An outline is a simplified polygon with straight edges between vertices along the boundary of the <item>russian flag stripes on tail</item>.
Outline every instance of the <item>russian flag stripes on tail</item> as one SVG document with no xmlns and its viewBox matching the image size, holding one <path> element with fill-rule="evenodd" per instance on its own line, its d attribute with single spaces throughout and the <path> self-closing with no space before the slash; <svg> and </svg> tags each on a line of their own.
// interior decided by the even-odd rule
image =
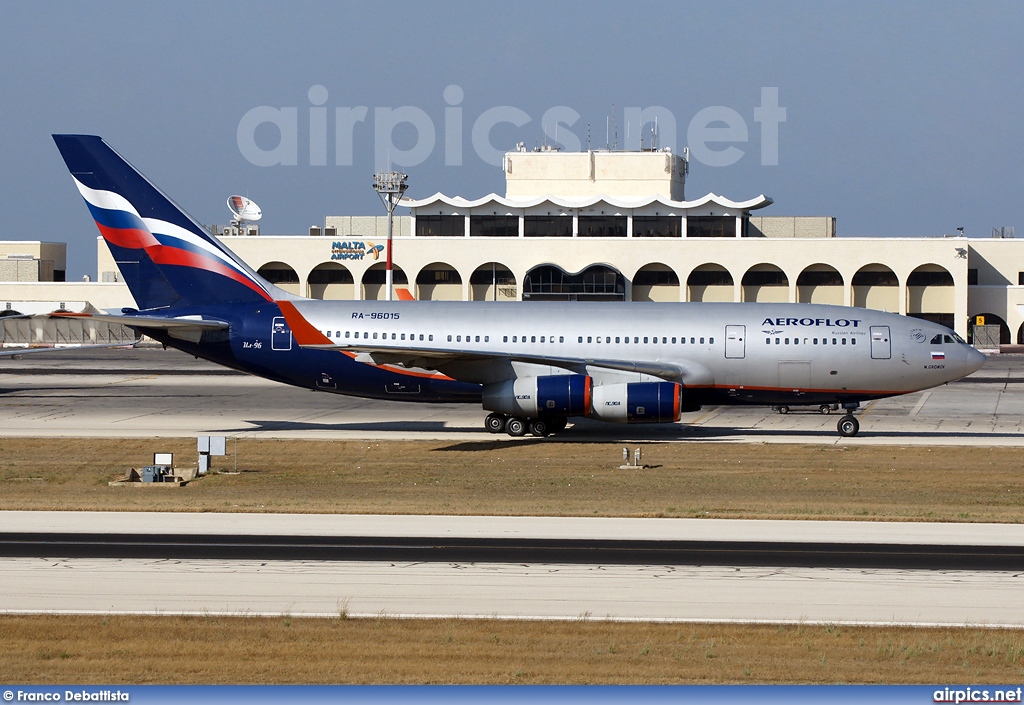
<svg viewBox="0 0 1024 705">
<path fill-rule="evenodd" d="M 82 135 L 53 135 L 54 139 L 91 213 L 140 309 L 162 308 L 182 304 L 272 301 L 279 292 L 232 253 L 98 137 Z"/>
</svg>

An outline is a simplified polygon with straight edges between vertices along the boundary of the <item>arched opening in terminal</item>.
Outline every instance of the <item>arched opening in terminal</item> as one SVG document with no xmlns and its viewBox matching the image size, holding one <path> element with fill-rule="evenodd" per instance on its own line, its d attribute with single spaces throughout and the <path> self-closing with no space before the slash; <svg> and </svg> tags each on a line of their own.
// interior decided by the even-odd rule
<svg viewBox="0 0 1024 705">
<path fill-rule="evenodd" d="M 730 272 L 723 266 L 713 263 L 703 264 L 692 270 L 687 279 L 687 300 L 691 302 L 734 302 L 734 280 Z"/>
<path fill-rule="evenodd" d="M 833 267 L 822 263 L 818 263 L 805 268 L 798 277 L 797 284 L 797 302 L 802 303 L 844 305 L 844 281 L 842 275 Z"/>
<path fill-rule="evenodd" d="M 269 282 L 292 294 L 301 295 L 300 282 L 297 272 L 289 265 L 285 263 L 277 261 L 272 261 L 261 266 L 257 271 L 258 274 Z"/>
<path fill-rule="evenodd" d="M 634 275 L 632 282 L 632 301 L 667 302 L 679 302 L 679 277 L 671 267 L 661 263 L 652 263 L 644 266 Z"/>
<path fill-rule="evenodd" d="M 1024 345 L 1024 322 L 1018 329 L 1016 340 L 1018 345 Z"/>
<path fill-rule="evenodd" d="M 907 315 L 934 322 L 952 329 L 955 322 L 954 281 L 952 275 L 943 267 L 934 263 L 918 266 L 910 275 L 907 282 Z"/>
<path fill-rule="evenodd" d="M 981 349 L 998 349 L 999 345 L 1011 344 L 1011 332 L 1007 323 L 1002 317 L 991 313 L 982 313 L 970 317 L 968 327 L 968 342 Z"/>
<path fill-rule="evenodd" d="M 385 286 L 386 282 L 386 263 L 378 262 L 365 271 L 361 280 L 362 296 L 363 300 L 386 300 Z M 393 285 L 408 287 L 408 279 L 404 271 L 399 266 L 393 265 Z M 397 294 L 392 297 L 397 299 Z"/>
<path fill-rule="evenodd" d="M 434 262 L 423 267 L 417 275 L 415 296 L 419 300 L 430 300 L 459 301 L 463 299 L 462 292 L 462 278 L 458 271 L 451 265 L 443 262 Z"/>
<path fill-rule="evenodd" d="M 744 302 L 773 303 L 784 303 L 789 301 L 789 281 L 787 275 L 777 266 L 765 262 L 754 266 L 747 270 L 741 281 Z"/>
<path fill-rule="evenodd" d="M 569 274 L 556 265 L 546 264 L 531 269 L 526 275 L 523 286 L 523 300 L 544 301 L 569 301 L 573 300 L 602 301 L 625 301 L 625 277 L 617 270 L 605 265 L 593 265 L 576 274 Z"/>
<path fill-rule="evenodd" d="M 470 295 L 472 301 L 513 301 L 518 299 L 517 283 L 515 277 L 509 268 L 502 264 L 495 262 L 490 262 L 479 267 L 472 273 L 470 281 Z"/>
<path fill-rule="evenodd" d="M 899 302 L 899 280 L 893 270 L 883 264 L 873 263 L 860 268 L 854 275 L 852 280 L 853 298 L 853 305 L 857 307 L 896 313 L 900 311 Z"/>
<path fill-rule="evenodd" d="M 327 262 L 317 265 L 310 273 L 307 280 L 307 297 L 324 300 L 352 300 L 354 296 L 354 279 L 351 273 L 345 266 L 335 262 Z"/>
</svg>

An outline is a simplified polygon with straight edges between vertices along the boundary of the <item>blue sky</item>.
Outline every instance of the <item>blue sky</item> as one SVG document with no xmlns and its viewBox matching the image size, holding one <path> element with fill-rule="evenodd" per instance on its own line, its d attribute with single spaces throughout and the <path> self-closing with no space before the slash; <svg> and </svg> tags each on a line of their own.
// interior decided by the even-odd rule
<svg viewBox="0 0 1024 705">
<path fill-rule="evenodd" d="M 523 140 L 530 148 L 544 140 L 542 115 L 562 105 L 580 115 L 573 125 L 559 125 L 559 138 L 586 143 L 588 122 L 594 147 L 602 147 L 614 104 L 620 146 L 626 142 L 624 108 L 660 106 L 676 119 L 678 150 L 687 144 L 688 126 L 705 108 L 740 116 L 748 139 L 708 145 L 714 152 L 732 146 L 743 154 L 725 167 L 692 161 L 686 196 L 693 199 L 711 191 L 742 201 L 763 192 L 776 200 L 764 215 L 835 215 L 840 236 L 935 236 L 964 227 L 969 235 L 987 236 L 993 226 L 1020 226 L 1024 116 L 1024 3 L 876 2 L 420 3 L 232 2 L 208 3 L 57 3 L 0 1 L 0 207 L 4 216 L 0 238 L 68 241 L 68 279 L 95 273 L 95 229 L 49 136 L 53 131 L 100 134 L 202 223 L 227 222 L 226 197 L 245 193 L 262 206 L 266 234 L 299 234 L 328 215 L 384 213 L 371 185 L 376 146 L 390 142 L 398 155 L 410 149 L 418 163 L 400 167 L 410 175 L 410 197 L 426 197 L 438 191 L 472 198 L 503 191 L 502 171 L 476 156 L 472 128 L 491 109 L 509 105 L 529 118 L 525 125 L 499 124 L 489 133 L 492 146 L 504 150 Z M 261 106 L 296 110 L 295 164 L 255 165 L 240 142 L 242 117 Z M 754 120 L 764 88 L 776 88 L 787 119 L 778 125 L 778 165 L 762 163 L 762 126 Z M 432 125 L 436 144 L 424 152 L 422 136 L 406 123 L 389 132 L 374 121 L 405 105 L 423 112 Z M 366 106 L 366 119 L 353 125 L 351 165 L 336 156 L 335 110 Z M 317 85 L 327 122 L 323 165 L 310 163 L 310 89 Z M 278 128 L 265 122 L 250 132 L 249 143 L 267 152 L 277 146 Z M 446 164 L 446 147 L 455 143 L 461 144 L 461 164 Z M 459 86 L 463 98 L 451 107 L 445 99 L 448 86 Z M 462 131 L 454 127 L 446 107 L 461 114 Z"/>
</svg>

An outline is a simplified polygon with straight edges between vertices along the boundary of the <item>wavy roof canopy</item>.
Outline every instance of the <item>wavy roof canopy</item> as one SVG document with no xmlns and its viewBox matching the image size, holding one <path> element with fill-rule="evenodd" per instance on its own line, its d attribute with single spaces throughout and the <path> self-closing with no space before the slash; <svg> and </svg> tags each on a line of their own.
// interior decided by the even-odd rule
<svg viewBox="0 0 1024 705">
<path fill-rule="evenodd" d="M 551 203 L 559 207 L 572 209 L 587 208 L 600 203 L 605 203 L 616 208 L 627 209 L 646 207 L 657 203 L 669 208 L 681 209 L 695 209 L 711 204 L 728 209 L 749 211 L 763 208 L 772 204 L 774 200 L 762 194 L 746 201 L 736 201 L 711 193 L 693 201 L 674 201 L 658 195 L 642 199 L 631 199 L 615 198 L 603 195 L 581 199 L 572 199 L 548 195 L 526 200 L 508 199 L 493 193 L 478 199 L 471 200 L 460 197 L 450 197 L 439 192 L 432 196 L 424 199 L 402 199 L 398 205 L 413 208 L 421 208 L 441 204 L 460 209 L 470 209 L 493 204 L 498 204 L 506 208 L 531 208 L 546 203 Z"/>
</svg>

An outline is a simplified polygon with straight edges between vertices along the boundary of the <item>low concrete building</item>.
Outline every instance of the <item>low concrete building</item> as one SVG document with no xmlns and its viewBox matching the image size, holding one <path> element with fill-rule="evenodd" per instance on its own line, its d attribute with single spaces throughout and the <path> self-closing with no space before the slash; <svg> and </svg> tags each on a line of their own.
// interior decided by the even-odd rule
<svg viewBox="0 0 1024 705">
<path fill-rule="evenodd" d="M 1010 238 L 983 239 L 959 237 L 839 238 L 834 217 L 763 215 L 773 200 L 763 195 L 739 201 L 712 194 L 685 201 L 686 158 L 667 151 L 565 153 L 543 150 L 510 152 L 505 159 L 506 192 L 473 199 L 436 194 L 428 198 L 402 200 L 409 213 L 394 218 L 395 284 L 409 288 L 418 299 L 471 301 L 572 300 L 809 302 L 858 306 L 915 316 L 943 323 L 967 337 L 978 314 L 999 327 L 1001 343 L 1024 342 L 1024 243 Z M 386 216 L 328 216 L 306 236 L 228 236 L 219 238 L 263 276 L 288 291 L 317 299 L 384 299 Z M 86 301 L 101 309 L 135 305 L 104 242 L 98 238 L 99 283 L 17 282 L 0 274 L 0 307 L 5 303 Z M 55 273 L 64 267 L 64 256 L 30 249 L 32 243 L 15 243 L 39 261 L 52 260 Z"/>
</svg>

